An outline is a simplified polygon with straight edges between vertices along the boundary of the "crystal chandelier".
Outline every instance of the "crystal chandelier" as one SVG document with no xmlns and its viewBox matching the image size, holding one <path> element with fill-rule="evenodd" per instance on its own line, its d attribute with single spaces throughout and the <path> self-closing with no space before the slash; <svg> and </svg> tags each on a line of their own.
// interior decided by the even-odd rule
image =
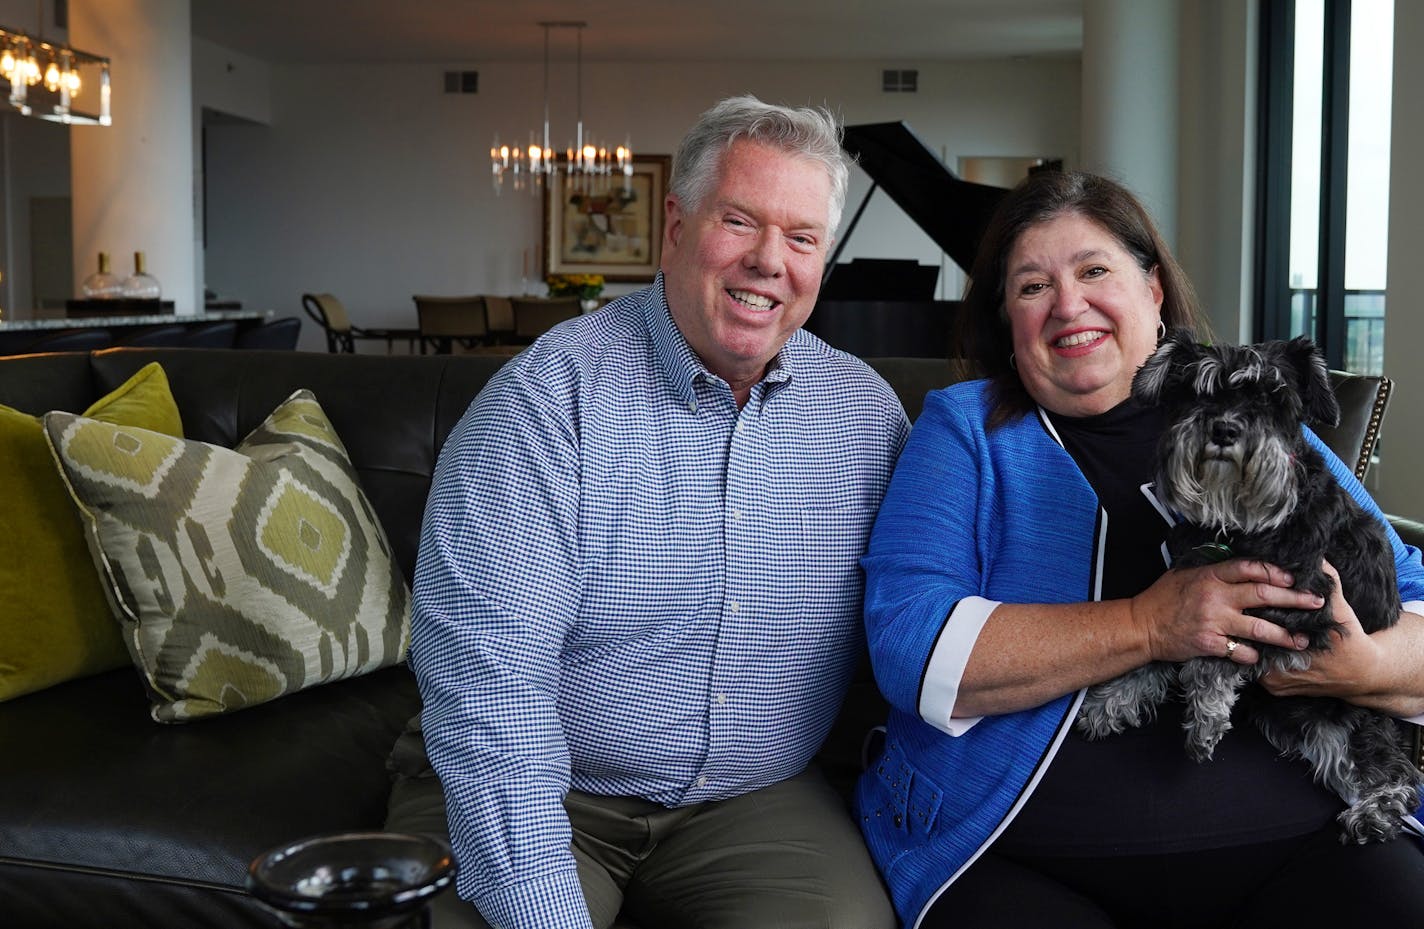
<svg viewBox="0 0 1424 929">
<path fill-rule="evenodd" d="M 582 30 L 588 25 L 582 21 L 539 22 L 544 31 L 543 94 L 543 113 L 542 134 L 530 131 L 528 145 L 524 147 L 502 144 L 497 133 L 490 151 L 493 182 L 496 193 L 500 192 L 508 179 L 516 190 L 542 188 L 545 179 L 563 173 L 573 180 L 581 180 L 591 185 L 599 181 L 606 182 L 615 175 L 630 179 L 633 172 L 633 154 L 628 140 L 611 150 L 585 134 L 582 116 Z M 576 80 L 576 124 L 574 140 L 568 144 L 562 155 L 551 146 L 549 111 L 549 45 L 551 29 L 575 29 L 577 37 Z"/>
<path fill-rule="evenodd" d="M 66 44 L 56 44 L 8 27 L 0 26 L 0 76 L 10 83 L 8 102 L 24 115 L 70 124 L 90 124 L 107 126 L 111 124 L 109 59 L 76 49 Z M 97 101 L 97 113 L 87 113 L 74 109 L 74 101 L 82 94 Z M 91 88 L 91 80 L 97 71 L 97 90 Z M 86 68 L 92 77 L 87 79 L 81 75 Z"/>
</svg>

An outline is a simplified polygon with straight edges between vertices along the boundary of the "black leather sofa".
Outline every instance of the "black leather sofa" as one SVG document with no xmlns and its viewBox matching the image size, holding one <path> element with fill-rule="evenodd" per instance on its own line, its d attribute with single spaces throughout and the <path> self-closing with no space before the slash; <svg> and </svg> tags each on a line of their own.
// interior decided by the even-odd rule
<svg viewBox="0 0 1424 929">
<path fill-rule="evenodd" d="M 153 723 L 138 676 L 125 667 L 0 703 L 0 925 L 8 929 L 154 929 L 270 927 L 278 923 L 243 891 L 246 865 L 260 852 L 299 837 L 335 831 L 377 829 L 383 823 L 389 786 L 385 762 L 393 742 L 420 702 L 412 677 L 403 666 L 301 692 L 233 714 L 177 726 Z M 163 364 L 189 438 L 232 447 L 296 388 L 311 388 L 346 446 L 407 578 L 412 576 L 422 510 L 438 451 L 453 426 L 503 357 L 494 356 L 381 356 L 226 350 L 118 349 L 0 358 L 0 403 L 34 414 L 56 409 L 80 412 L 152 360 Z M 827 743 L 824 761 L 832 779 L 847 788 L 857 772 L 862 732 L 879 720 L 881 703 L 865 674 L 847 703 L 852 710 Z M 949 370 L 943 362 L 915 359 L 880 363 L 916 413 L 925 391 L 946 382 Z"/>
<path fill-rule="evenodd" d="M 389 788 L 385 761 L 393 742 L 420 702 L 412 678 L 403 666 L 352 680 L 321 686 L 227 716 L 176 726 L 153 723 L 136 672 L 122 668 L 0 703 L 0 925 L 8 929 L 150 929 L 271 927 L 278 923 L 242 890 L 247 863 L 268 848 L 311 834 L 381 827 Z M 345 443 L 407 578 L 412 575 L 420 520 L 437 454 L 450 430 L 502 358 L 483 356 L 382 356 L 227 350 L 117 349 L 107 351 L 0 358 L 0 403 L 35 414 L 54 409 L 81 411 L 152 360 L 162 362 L 180 410 L 187 437 L 231 447 L 297 387 L 312 389 Z M 833 782 L 847 789 L 858 771 L 864 734 L 882 717 L 883 705 L 867 672 L 858 676 L 820 759 Z M 871 361 L 897 390 L 913 419 L 926 391 L 950 381 L 948 364 L 930 359 L 884 359 Z"/>
</svg>

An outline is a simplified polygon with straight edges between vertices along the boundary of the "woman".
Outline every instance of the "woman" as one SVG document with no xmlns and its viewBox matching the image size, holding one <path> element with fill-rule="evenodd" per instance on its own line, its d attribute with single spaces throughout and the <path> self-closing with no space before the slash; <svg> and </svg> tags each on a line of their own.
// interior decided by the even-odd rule
<svg viewBox="0 0 1424 929">
<path fill-rule="evenodd" d="M 1192 290 L 1140 204 L 1119 185 L 1090 175 L 1046 171 L 1011 191 L 985 234 L 967 295 L 960 351 L 989 376 L 931 393 L 899 462 L 865 555 L 867 631 L 877 678 L 892 706 L 884 755 L 863 777 L 856 796 L 864 831 L 906 926 L 1195 927 L 1348 925 L 1424 913 L 1424 854 L 1415 838 L 1348 848 L 1338 841 L 1339 798 L 1313 783 L 1305 763 L 1281 758 L 1250 723 L 1240 719 L 1206 765 L 1187 760 L 1179 705 L 1170 700 L 1152 723 L 1090 742 L 1071 726 L 1083 689 L 1153 660 L 1179 661 L 1206 654 L 1254 664 L 1258 643 L 1301 648 L 1283 628 L 1243 611 L 1260 606 L 1319 608 L 1278 566 L 1240 560 L 1169 572 L 1161 552 L 1169 524 L 1149 494 L 1160 415 L 1129 400 L 1131 380 L 1167 327 L 1200 327 Z M 1307 672 L 1267 676 L 1271 692 L 1330 694 L 1405 716 L 1424 711 L 1424 602 L 1424 566 L 1391 532 L 1405 614 L 1393 629 L 1366 637 L 1338 591 L 1332 604 L 1347 634 Z M 1380 513 L 1345 467 L 1309 435 L 1362 506 Z"/>
</svg>

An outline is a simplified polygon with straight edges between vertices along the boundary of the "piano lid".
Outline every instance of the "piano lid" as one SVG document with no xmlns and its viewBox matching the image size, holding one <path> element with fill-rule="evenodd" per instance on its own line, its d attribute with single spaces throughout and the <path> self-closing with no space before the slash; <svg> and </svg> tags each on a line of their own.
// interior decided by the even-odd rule
<svg viewBox="0 0 1424 929">
<path fill-rule="evenodd" d="M 859 165 L 963 271 L 970 271 L 980 241 L 995 208 L 1008 192 L 1006 188 L 969 182 L 955 176 L 903 122 L 845 126 L 843 148 L 857 158 Z M 842 244 L 848 239 L 856 223 L 854 219 L 841 239 Z"/>
</svg>

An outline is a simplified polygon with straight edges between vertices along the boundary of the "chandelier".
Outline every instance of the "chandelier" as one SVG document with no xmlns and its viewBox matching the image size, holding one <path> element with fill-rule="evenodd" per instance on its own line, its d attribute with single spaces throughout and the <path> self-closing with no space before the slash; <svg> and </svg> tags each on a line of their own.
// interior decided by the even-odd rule
<svg viewBox="0 0 1424 929">
<path fill-rule="evenodd" d="M 66 44 L 56 44 L 8 27 L 0 26 L 0 76 L 10 83 L 8 102 L 22 114 L 68 124 L 90 124 L 107 126 L 111 124 L 109 59 L 76 49 Z M 82 94 L 97 101 L 97 113 L 86 113 L 75 109 L 73 103 Z M 97 90 L 91 88 L 92 74 L 97 69 Z M 90 79 L 82 77 L 81 69 L 89 69 Z"/>
<path fill-rule="evenodd" d="M 591 136 L 585 136 L 582 115 L 582 30 L 588 25 L 582 21 L 539 22 L 544 31 L 543 92 L 543 113 L 542 132 L 529 131 L 526 147 L 503 145 L 497 133 L 490 151 L 493 182 L 496 193 L 500 193 L 508 178 L 515 190 L 542 188 L 545 179 L 563 173 L 572 180 L 592 185 L 597 182 L 606 182 L 616 175 L 629 179 L 633 172 L 633 154 L 628 140 L 611 150 Z M 549 54 L 551 29 L 574 29 L 577 37 L 576 72 L 576 123 L 574 139 L 568 143 L 562 154 L 551 146 L 549 111 Z"/>
</svg>

